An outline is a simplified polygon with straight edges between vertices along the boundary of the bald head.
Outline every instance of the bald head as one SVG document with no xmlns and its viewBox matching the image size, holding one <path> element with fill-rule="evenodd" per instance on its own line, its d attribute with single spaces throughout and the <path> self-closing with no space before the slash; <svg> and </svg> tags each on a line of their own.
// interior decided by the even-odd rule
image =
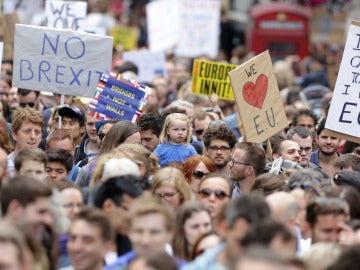
<svg viewBox="0 0 360 270">
<path fill-rule="evenodd" d="M 273 193 L 266 197 L 266 201 L 268 204 L 271 210 L 271 215 L 273 219 L 283 223 L 284 225 L 289 226 L 293 225 L 293 221 L 294 223 L 296 218 L 298 207 L 296 199 L 291 195 L 285 192 L 281 191 L 282 192 L 277 192 Z"/>
</svg>

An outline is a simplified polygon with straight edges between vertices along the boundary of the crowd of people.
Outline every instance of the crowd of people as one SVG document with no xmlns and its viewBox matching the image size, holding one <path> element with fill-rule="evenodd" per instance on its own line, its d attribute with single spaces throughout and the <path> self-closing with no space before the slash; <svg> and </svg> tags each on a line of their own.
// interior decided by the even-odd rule
<svg viewBox="0 0 360 270">
<path fill-rule="evenodd" d="M 115 119 L 105 121 L 88 115 L 86 110 L 89 100 L 82 97 L 50 95 L 31 89 L 11 87 L 12 60 L 2 61 L 0 88 L 0 199 L 1 209 L 0 230 L 0 268 L 13 269 L 109 270 L 126 269 L 263 270 L 325 270 L 358 269 L 360 262 L 360 144 L 330 135 L 324 127 L 332 92 L 326 68 L 340 61 L 342 52 L 340 48 L 317 42 L 312 48 L 312 55 L 301 61 L 292 55 L 273 64 L 289 126 L 260 144 L 248 142 L 238 115 L 237 102 L 222 99 L 216 95 L 202 96 L 191 92 L 191 59 L 180 59 L 171 54 L 167 55 L 166 63 L 167 77 L 155 76 L 151 82 L 143 82 L 152 89 L 151 97 L 137 122 Z M 119 55 L 114 55 L 113 71 L 137 79 L 138 67 L 130 62 L 119 61 Z M 315 106 L 303 98 L 302 92 L 309 86 L 328 89 Z M 251 57 L 251 53 L 229 57 L 227 61 L 239 64 Z"/>
</svg>

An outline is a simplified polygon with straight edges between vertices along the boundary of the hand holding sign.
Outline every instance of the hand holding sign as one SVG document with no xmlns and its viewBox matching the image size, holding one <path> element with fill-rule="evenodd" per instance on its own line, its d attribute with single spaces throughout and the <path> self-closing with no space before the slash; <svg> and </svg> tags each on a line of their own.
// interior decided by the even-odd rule
<svg viewBox="0 0 360 270">
<path fill-rule="evenodd" d="M 244 84 L 242 93 L 245 100 L 248 104 L 261 109 L 265 99 L 268 87 L 268 79 L 266 75 L 262 74 L 260 74 L 256 80 L 256 83 L 250 82 Z"/>
</svg>

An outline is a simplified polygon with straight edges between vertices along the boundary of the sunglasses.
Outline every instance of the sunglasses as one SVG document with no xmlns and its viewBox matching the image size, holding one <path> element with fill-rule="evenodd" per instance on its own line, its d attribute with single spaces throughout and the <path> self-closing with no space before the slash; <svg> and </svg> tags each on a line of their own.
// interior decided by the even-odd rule
<svg viewBox="0 0 360 270">
<path fill-rule="evenodd" d="M 205 173 L 200 171 L 193 171 L 192 174 L 195 178 L 202 178 L 208 174 L 209 173 Z"/>
<path fill-rule="evenodd" d="M 196 129 L 195 132 L 197 135 L 201 135 L 203 133 L 204 129 Z"/>
<path fill-rule="evenodd" d="M 97 135 L 100 141 L 102 141 L 104 139 L 105 135 L 106 134 L 101 133 Z"/>
<path fill-rule="evenodd" d="M 215 197 L 218 199 L 222 200 L 230 196 L 223 191 L 221 190 L 214 190 L 207 188 L 203 188 L 205 189 L 201 189 L 198 193 L 201 198 L 205 198 L 210 197 L 214 192 Z"/>
<path fill-rule="evenodd" d="M 35 102 L 30 102 L 28 103 L 19 103 L 20 107 L 26 108 L 24 107 L 28 106 L 31 108 L 34 108 L 35 106 Z"/>
<path fill-rule="evenodd" d="M 309 182 L 308 181 L 303 183 L 296 181 L 292 183 L 291 183 L 289 187 L 290 190 L 293 190 L 297 188 L 300 188 L 306 191 L 308 191 L 312 189 L 313 187 L 313 185 Z"/>
</svg>

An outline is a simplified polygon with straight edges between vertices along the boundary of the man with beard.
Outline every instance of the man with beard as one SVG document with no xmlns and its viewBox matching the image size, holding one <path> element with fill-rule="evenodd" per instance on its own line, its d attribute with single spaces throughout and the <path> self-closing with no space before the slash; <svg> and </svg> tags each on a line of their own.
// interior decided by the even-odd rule
<svg viewBox="0 0 360 270">
<path fill-rule="evenodd" d="M 310 162 L 311 162 L 319 166 L 323 172 L 331 178 L 333 177 L 335 172 L 333 165 L 334 162 L 340 154 L 337 151 L 340 143 L 340 139 L 336 137 L 330 136 L 325 129 L 326 118 L 324 118 L 319 122 L 317 130 L 316 141 L 318 145 L 318 150 L 314 151 L 311 155 Z"/>
<path fill-rule="evenodd" d="M 251 187 L 254 185 L 256 177 L 261 174 L 264 170 L 266 162 L 266 155 L 264 150 L 254 143 L 246 142 L 240 142 L 235 145 L 232 155 L 229 162 L 229 177 L 234 181 L 233 189 L 232 198 L 236 198 L 242 194 L 246 194 L 250 193 Z"/>
<path fill-rule="evenodd" d="M 223 173 L 227 175 L 228 171 L 227 165 L 230 160 L 232 150 L 235 145 L 237 141 L 236 136 L 230 127 L 223 121 L 213 121 L 209 126 L 203 133 L 204 154 L 214 162 L 219 173 Z"/>
</svg>

